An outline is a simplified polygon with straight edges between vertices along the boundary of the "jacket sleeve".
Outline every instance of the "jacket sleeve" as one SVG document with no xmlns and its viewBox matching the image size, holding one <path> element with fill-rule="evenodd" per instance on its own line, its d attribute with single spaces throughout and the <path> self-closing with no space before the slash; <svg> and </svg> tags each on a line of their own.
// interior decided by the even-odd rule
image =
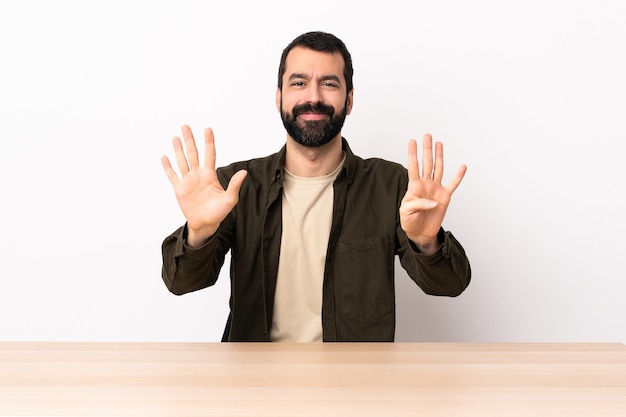
<svg viewBox="0 0 626 417">
<path fill-rule="evenodd" d="M 162 278 L 169 291 L 175 294 L 180 295 L 211 286 L 216 283 L 228 249 L 220 235 L 219 231 L 200 248 L 191 248 L 186 245 L 186 224 L 178 229 L 164 240 L 162 244 Z"/>
<path fill-rule="evenodd" d="M 420 253 L 410 240 L 405 236 L 407 248 L 400 258 L 401 263 L 410 276 L 426 294 L 444 296 L 459 296 L 468 286 L 471 279 L 471 269 L 469 261 L 462 246 L 451 233 L 441 228 L 438 235 L 439 241 L 443 242 L 440 248 L 435 254 L 427 255 Z"/>
</svg>

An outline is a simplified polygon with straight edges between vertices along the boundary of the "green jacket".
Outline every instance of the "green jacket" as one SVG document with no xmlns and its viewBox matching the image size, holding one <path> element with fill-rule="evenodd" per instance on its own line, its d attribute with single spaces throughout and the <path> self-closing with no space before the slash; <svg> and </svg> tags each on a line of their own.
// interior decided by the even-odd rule
<svg viewBox="0 0 626 417">
<path fill-rule="evenodd" d="M 323 283 L 322 325 L 324 341 L 393 341 L 395 332 L 394 260 L 397 254 L 402 266 L 426 294 L 457 297 L 469 285 L 471 274 L 470 264 L 462 247 L 449 231 L 440 230 L 439 237 L 442 247 L 436 254 L 429 256 L 417 252 L 400 226 L 399 207 L 407 187 L 407 171 L 402 165 L 376 158 L 364 160 L 351 152 L 347 142 L 343 138 L 343 147 L 346 154 L 345 163 L 334 184 L 334 206 Z M 178 295 L 208 287 L 215 284 L 227 253 L 231 252 L 230 278 L 231 282 L 230 313 L 223 340 L 234 341 L 269 341 L 280 249 L 282 221 L 281 212 L 282 177 L 285 155 L 285 147 L 281 151 L 267 157 L 238 162 L 216 170 L 220 181 L 225 187 L 231 176 L 241 168 L 249 171 L 241 189 L 238 204 L 222 223 L 214 236 L 203 247 L 192 249 L 185 245 L 186 227 L 181 227 L 165 239 L 162 245 L 163 264 L 162 277 L 168 289 Z"/>
</svg>

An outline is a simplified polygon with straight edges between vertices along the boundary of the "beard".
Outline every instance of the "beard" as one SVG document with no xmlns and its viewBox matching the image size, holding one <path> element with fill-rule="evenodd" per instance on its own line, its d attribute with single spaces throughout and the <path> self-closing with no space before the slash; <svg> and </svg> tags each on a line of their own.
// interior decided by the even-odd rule
<svg viewBox="0 0 626 417">
<path fill-rule="evenodd" d="M 347 115 L 347 105 L 336 115 L 334 107 L 320 103 L 307 103 L 294 107 L 291 113 L 284 111 L 281 100 L 281 118 L 284 126 L 288 134 L 298 143 L 304 146 L 311 147 L 319 147 L 328 143 L 340 133 Z M 298 115 L 304 113 L 317 113 L 329 115 L 329 120 L 298 120 Z"/>
</svg>

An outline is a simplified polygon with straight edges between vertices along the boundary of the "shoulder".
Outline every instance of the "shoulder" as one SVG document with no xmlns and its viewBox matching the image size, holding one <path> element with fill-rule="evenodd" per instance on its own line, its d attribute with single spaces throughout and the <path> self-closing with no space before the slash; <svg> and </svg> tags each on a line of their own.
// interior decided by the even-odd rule
<svg viewBox="0 0 626 417">
<path fill-rule="evenodd" d="M 234 162 L 228 165 L 220 167 L 217 170 L 218 177 L 221 182 L 227 181 L 237 172 L 241 170 L 246 170 L 248 173 L 246 182 L 257 181 L 262 182 L 271 181 L 282 168 L 284 157 L 284 150 L 283 150 L 267 156 Z"/>
<path fill-rule="evenodd" d="M 389 191 L 406 190 L 408 183 L 408 173 L 405 167 L 399 163 L 379 158 L 372 158 L 362 159 L 358 158 L 354 172 L 354 183 L 358 186 L 364 186 L 367 184 L 375 185 L 378 189 L 386 189 Z"/>
<path fill-rule="evenodd" d="M 384 173 L 391 175 L 406 175 L 406 168 L 402 165 L 400 163 L 376 157 L 363 158 L 360 156 L 353 153 L 345 137 L 343 140 L 343 148 L 346 153 L 346 165 L 349 170 L 353 170 L 355 175 L 358 171 Z"/>
<path fill-rule="evenodd" d="M 353 156 L 354 176 L 357 177 L 361 175 L 381 177 L 384 178 L 398 178 L 407 176 L 407 169 L 401 164 L 397 162 L 375 157 L 367 158 L 362 158 L 358 156 Z"/>
<path fill-rule="evenodd" d="M 357 157 L 358 165 L 363 169 L 370 169 L 385 170 L 385 171 L 402 173 L 406 172 L 406 168 L 402 165 L 400 163 L 380 158 L 375 158 L 375 157 L 364 159 Z"/>
</svg>

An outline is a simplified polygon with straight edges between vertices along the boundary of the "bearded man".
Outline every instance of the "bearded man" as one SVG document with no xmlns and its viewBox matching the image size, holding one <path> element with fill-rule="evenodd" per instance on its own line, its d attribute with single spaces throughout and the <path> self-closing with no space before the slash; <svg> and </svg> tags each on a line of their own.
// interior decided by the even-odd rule
<svg viewBox="0 0 626 417">
<path fill-rule="evenodd" d="M 375 158 L 363 159 L 353 154 L 341 131 L 346 117 L 351 113 L 354 97 L 352 59 L 344 43 L 334 35 L 322 32 L 308 32 L 297 37 L 283 50 L 279 66 L 276 104 L 286 131 L 286 143 L 280 151 L 272 155 L 215 168 L 214 132 L 208 127 L 204 133 L 205 145 L 204 164 L 200 164 L 197 148 L 190 127 L 182 126 L 182 138 L 174 137 L 173 144 L 180 176 L 174 170 L 168 158 L 163 155 L 162 163 L 187 222 L 165 239 L 162 245 L 162 278 L 170 292 L 179 295 L 211 286 L 216 282 L 227 253 L 231 256 L 230 312 L 222 341 L 277 341 L 300 342 L 342 341 L 394 341 L 396 324 L 394 270 L 396 255 L 412 280 L 427 294 L 456 297 L 465 290 L 471 279 L 470 263 L 461 244 L 441 226 L 452 195 L 463 179 L 467 168 L 463 164 L 448 185 L 443 185 L 443 146 L 428 134 L 424 135 L 421 165 L 418 161 L 416 140 L 409 140 L 407 169 L 398 163 Z"/>
</svg>

